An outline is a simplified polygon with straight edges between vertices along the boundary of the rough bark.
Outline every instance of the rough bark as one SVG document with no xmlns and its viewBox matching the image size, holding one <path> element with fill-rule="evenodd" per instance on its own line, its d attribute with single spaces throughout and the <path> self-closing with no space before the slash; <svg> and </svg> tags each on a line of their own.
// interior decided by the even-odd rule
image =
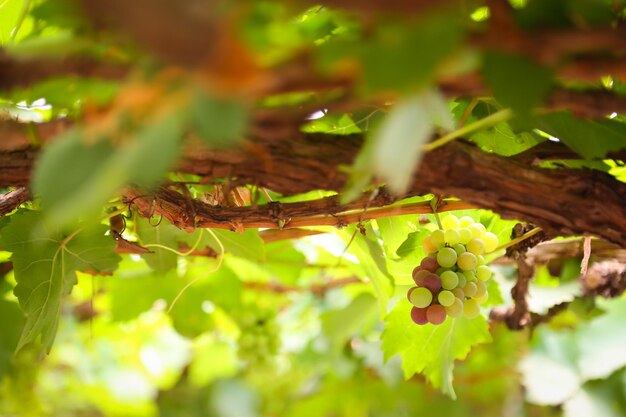
<svg viewBox="0 0 626 417">
<path fill-rule="evenodd" d="M 468 144 L 456 142 L 430 152 L 423 159 L 414 177 L 409 195 L 432 193 L 460 198 L 470 204 L 491 209 L 506 217 L 523 219 L 541 227 L 550 235 L 579 235 L 589 233 L 621 245 L 626 246 L 626 185 L 603 173 L 589 170 L 545 170 L 492 154 L 488 154 Z M 208 180 L 227 177 L 232 179 L 234 184 L 251 184 L 261 186 L 289 195 L 320 189 L 340 191 L 344 188 L 347 178 L 341 167 L 352 163 L 363 142 L 362 135 L 338 136 L 318 134 L 303 134 L 293 130 L 293 126 L 282 126 L 269 123 L 253 128 L 254 139 L 235 150 L 210 150 L 191 144 L 178 168 L 182 172 L 197 174 Z M 28 182 L 36 151 L 30 147 L 0 153 L 0 186 L 24 185 Z M 246 227 L 258 227 L 258 219 L 241 222 L 241 213 L 236 216 L 236 224 L 242 223 Z M 58 123 L 48 127 L 38 126 L 39 132 L 58 129 Z M 219 212 L 213 214 L 219 220 Z"/>
</svg>

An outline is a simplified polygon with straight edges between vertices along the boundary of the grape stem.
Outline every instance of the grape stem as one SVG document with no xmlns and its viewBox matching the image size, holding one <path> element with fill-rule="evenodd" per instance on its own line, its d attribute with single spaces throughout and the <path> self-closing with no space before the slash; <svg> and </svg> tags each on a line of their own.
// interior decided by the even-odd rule
<svg viewBox="0 0 626 417">
<path fill-rule="evenodd" d="M 542 231 L 541 227 L 536 227 L 521 236 L 512 240 L 509 242 L 498 247 L 493 251 L 490 253 L 492 253 L 508 248 L 517 244 L 529 238 Z"/>
<path fill-rule="evenodd" d="M 423 146 L 423 151 L 431 151 L 444 145 L 452 141 L 475 131 L 488 127 L 490 127 L 498 123 L 509 120 L 513 116 L 513 112 L 509 109 L 503 109 L 484 118 L 464 126 L 438 139 Z"/>
<path fill-rule="evenodd" d="M 430 205 L 434 215 L 437 224 L 439 229 L 443 231 L 443 227 L 437 210 L 440 202 L 441 201 L 439 197 L 435 196 L 430 200 Z"/>
</svg>

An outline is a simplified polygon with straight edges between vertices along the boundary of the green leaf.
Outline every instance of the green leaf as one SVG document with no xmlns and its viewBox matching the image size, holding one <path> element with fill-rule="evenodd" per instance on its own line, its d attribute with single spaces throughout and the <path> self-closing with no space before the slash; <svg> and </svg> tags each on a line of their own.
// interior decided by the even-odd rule
<svg viewBox="0 0 626 417">
<path fill-rule="evenodd" d="M 164 273 L 176 268 L 179 255 L 171 250 L 179 251 L 179 241 L 190 240 L 196 240 L 189 237 L 190 235 L 166 221 L 163 221 L 156 225 L 151 224 L 151 220 L 138 216 L 136 222 L 138 236 L 142 245 L 154 252 L 141 255 L 146 261 L 151 268 L 160 273 Z"/>
<path fill-rule="evenodd" d="M 0 333 L 3 337 L 0 337 L 0 382 L 4 375 L 8 372 L 11 366 L 14 352 L 18 343 L 24 324 L 24 316 L 17 303 L 0 298 L 0 317 L 3 317 L 0 321 Z"/>
<path fill-rule="evenodd" d="M 626 366 L 626 349 L 622 348 L 626 345 L 626 333 L 624 329 L 624 317 L 626 317 L 626 299 L 622 298 L 603 303 L 602 307 L 606 308 L 605 314 L 577 328 L 578 344 L 580 351 L 578 364 L 582 376 L 586 379 L 606 378 L 616 370 Z"/>
<path fill-rule="evenodd" d="M 529 114 L 530 110 L 540 104 L 545 96 L 551 89 L 554 81 L 551 72 L 547 69 L 521 56 L 497 52 L 489 52 L 484 56 L 483 77 L 493 90 L 495 98 L 505 107 L 509 107 L 523 115 Z"/>
<path fill-rule="evenodd" d="M 321 316 L 322 327 L 325 335 L 329 340 L 335 349 L 340 349 L 351 335 L 361 329 L 364 323 L 376 317 L 376 300 L 370 293 L 361 293 L 353 299 L 349 305 L 341 309 L 328 311 Z"/>
<path fill-rule="evenodd" d="M 536 123 L 538 128 L 553 136 L 558 138 L 562 142 L 581 156 L 589 159 L 605 157 L 609 152 L 616 151 L 626 148 L 626 124 L 611 120 L 584 120 L 575 118 L 571 114 L 564 112 L 556 112 L 541 116 L 536 118 Z"/>
<path fill-rule="evenodd" d="M 407 98 L 396 104 L 392 110 L 377 128 L 368 136 L 351 169 L 347 185 L 342 195 L 342 202 L 347 202 L 357 197 L 368 184 L 373 176 L 377 177 L 386 182 L 390 189 L 397 194 L 402 194 L 410 185 L 422 154 L 422 146 L 431 137 L 436 125 L 451 131 L 455 125 L 445 102 L 439 94 L 432 91 L 424 91 Z"/>
<path fill-rule="evenodd" d="M 47 222 L 64 225 L 77 220 L 80 216 L 91 215 L 97 212 L 104 203 L 124 185 L 131 182 L 141 186 L 148 186 L 156 182 L 175 161 L 179 153 L 182 134 L 183 120 L 180 114 L 172 113 L 135 132 L 135 137 L 124 146 L 114 147 L 107 139 L 96 140 L 93 144 L 85 141 L 80 130 L 76 129 L 56 140 L 46 147 L 39 158 L 33 174 L 32 186 L 35 193 L 41 196 L 42 205 L 48 209 Z"/>
<path fill-rule="evenodd" d="M 519 368 L 523 377 L 523 383 L 526 389 L 526 398 L 533 403 L 544 405 L 554 405 L 561 404 L 577 392 L 582 382 L 576 366 L 577 355 L 578 355 L 575 336 L 572 332 L 554 332 L 541 328 L 535 336 L 532 351 L 520 364 Z"/>
<path fill-rule="evenodd" d="M 215 148 L 219 148 L 231 146 L 237 143 L 243 136 L 247 127 L 248 117 L 248 113 L 244 106 L 238 101 L 223 99 L 202 94 L 199 94 L 196 99 L 191 109 L 192 123 L 197 130 L 201 138 L 210 146 Z"/>
<path fill-rule="evenodd" d="M 363 277 L 370 279 L 372 283 L 379 302 L 380 309 L 382 317 L 387 312 L 389 296 L 392 294 L 394 282 L 393 278 L 389 273 L 386 266 L 384 252 L 379 242 L 375 238 L 373 230 L 369 226 L 367 229 L 367 237 L 357 232 L 348 249 L 348 252 L 356 256 L 363 272 Z M 338 233 L 347 244 L 350 240 L 355 230 L 354 225 Z"/>
<path fill-rule="evenodd" d="M 412 322 L 410 315 L 411 305 L 405 300 L 401 300 L 387 317 L 382 338 L 383 342 L 382 346 L 387 360 L 396 355 L 400 355 L 405 378 L 409 378 L 416 373 L 422 373 L 433 385 L 452 398 L 457 398 L 452 385 L 454 362 L 465 358 L 473 346 L 492 341 L 486 320 L 481 316 L 472 320 L 462 317 L 455 319 L 448 317 L 445 322 L 437 326 L 430 324 L 419 326 Z"/>
<path fill-rule="evenodd" d="M 394 106 L 392 110 L 375 133 L 372 165 L 374 174 L 384 180 L 392 191 L 398 194 L 405 192 L 409 187 L 421 157 L 423 144 L 430 139 L 435 126 L 441 126 L 448 130 L 452 130 L 455 126 L 445 101 L 439 94 L 430 91 L 426 91 L 408 98 Z"/>
<path fill-rule="evenodd" d="M 542 137 L 537 134 L 527 132 L 515 133 L 509 124 L 501 121 L 492 128 L 482 130 L 475 134 L 471 135 L 470 140 L 475 143 L 483 150 L 505 156 L 511 156 L 517 154 L 533 147 L 540 143 L 544 142 L 548 139 Z"/>
<path fill-rule="evenodd" d="M 53 106 L 55 111 L 62 109 L 68 109 L 73 110 L 79 101 L 83 104 L 88 103 L 99 105 L 103 105 L 108 103 L 116 96 L 119 91 L 120 83 L 115 81 L 67 76 L 63 77 L 46 80 L 36 84 L 29 88 L 24 90 L 16 90 L 11 92 L 10 96 L 14 102 L 24 101 L 31 103 L 40 98 L 45 98 L 47 103 Z"/>
<path fill-rule="evenodd" d="M 397 250 L 397 255 L 402 258 L 413 255 L 420 260 L 426 256 L 426 255 L 423 249 L 423 241 L 425 237 L 431 234 L 431 231 L 425 228 L 421 228 L 419 231 L 413 232 L 408 235 L 406 239 L 400 246 Z"/>
<path fill-rule="evenodd" d="M 50 351 L 57 329 L 63 297 L 70 292 L 77 280 L 75 272 L 79 270 L 93 270 L 99 272 L 111 272 L 116 268 L 120 258 L 114 251 L 115 241 L 104 234 L 108 229 L 102 225 L 81 229 L 72 236 L 65 235 L 57 228 L 48 227 L 40 233 L 36 234 L 34 228 L 38 228 L 42 223 L 42 216 L 41 212 L 21 211 L 10 217 L 10 223 L 1 230 L 0 245 L 6 250 L 12 252 L 12 259 L 17 285 L 14 291 L 27 318 L 24 330 L 17 346 L 17 351 L 27 344 L 34 342 L 41 334 L 41 340 L 46 349 Z"/>
<path fill-rule="evenodd" d="M 0 2 L 0 45 L 4 45 L 10 42 L 12 32 L 17 22 L 25 0 L 7 0 Z"/>
<path fill-rule="evenodd" d="M 422 87 L 427 84 L 436 73 L 441 62 L 453 52 L 461 39 L 462 31 L 457 19 L 449 15 L 429 15 L 427 19 L 421 19 L 412 25 L 380 24 L 376 26 L 372 41 L 363 45 L 355 45 L 363 66 L 364 87 L 367 92 L 377 92 L 381 90 L 405 91 Z"/>
<path fill-rule="evenodd" d="M 263 240 L 258 235 L 258 230 L 254 229 L 247 229 L 242 233 L 219 229 L 211 229 L 223 246 L 225 251 L 239 257 L 246 258 L 251 260 L 262 261 L 265 259 L 265 248 Z M 203 241 L 214 250 L 219 253 L 220 247 L 211 234 L 205 231 Z"/>
</svg>

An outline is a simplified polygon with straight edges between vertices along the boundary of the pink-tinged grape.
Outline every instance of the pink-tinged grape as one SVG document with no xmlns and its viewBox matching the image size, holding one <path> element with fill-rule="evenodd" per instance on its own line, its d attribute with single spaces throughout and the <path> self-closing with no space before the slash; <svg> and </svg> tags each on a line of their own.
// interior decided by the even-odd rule
<svg viewBox="0 0 626 417">
<path fill-rule="evenodd" d="M 423 286 L 423 282 L 426 276 L 427 276 L 432 273 L 431 272 L 423 269 L 416 272 L 414 271 L 413 275 L 413 279 L 416 285 L 419 286 Z"/>
<path fill-rule="evenodd" d="M 473 297 L 474 298 L 478 298 L 483 297 L 486 293 L 487 295 L 487 289 L 486 284 L 482 281 L 478 281 L 474 284 L 477 286 L 477 290 Z"/>
<path fill-rule="evenodd" d="M 452 246 L 453 248 L 457 254 L 457 256 L 461 254 L 466 252 L 466 247 L 462 244 L 456 244 Z"/>
<path fill-rule="evenodd" d="M 457 273 L 452 271 L 444 271 L 440 276 L 441 284 L 443 288 L 447 290 L 451 290 L 457 287 L 459 282 L 459 279 Z"/>
<path fill-rule="evenodd" d="M 461 300 L 462 300 L 465 298 L 465 294 L 462 288 L 456 287 L 458 288 L 453 289 L 452 292 L 455 296 L 457 298 Z"/>
<path fill-rule="evenodd" d="M 479 304 L 483 304 L 484 303 L 488 300 L 489 296 L 488 292 L 484 292 L 486 293 L 480 297 L 472 297 L 472 299 L 476 300 Z"/>
<path fill-rule="evenodd" d="M 427 318 L 430 323 L 434 325 L 438 325 L 444 322 L 446 317 L 446 312 L 444 307 L 437 304 L 433 304 L 427 308 L 426 313 Z"/>
<path fill-rule="evenodd" d="M 411 318 L 413 322 L 419 325 L 424 325 L 428 323 L 428 321 L 425 308 L 421 308 L 413 307 L 411 311 Z"/>
<path fill-rule="evenodd" d="M 460 240 L 459 240 L 461 244 L 466 244 L 473 238 L 471 230 L 468 228 L 462 228 L 460 229 L 459 230 Z"/>
<path fill-rule="evenodd" d="M 425 252 L 428 253 L 433 253 L 437 252 L 437 248 L 432 242 L 432 240 L 431 236 L 428 236 L 424 238 L 423 243 L 423 247 Z"/>
<path fill-rule="evenodd" d="M 471 319 L 477 317 L 480 313 L 480 307 L 478 302 L 474 299 L 467 299 L 464 301 L 464 305 L 463 312 L 466 317 Z"/>
<path fill-rule="evenodd" d="M 453 267 L 456 263 L 457 259 L 457 255 L 453 248 L 445 247 L 440 249 L 437 255 L 437 261 L 440 266 L 448 268 Z"/>
<path fill-rule="evenodd" d="M 467 281 L 467 277 L 463 274 L 465 273 L 457 272 L 458 282 L 457 286 L 461 288 L 462 288 L 466 285 Z"/>
<path fill-rule="evenodd" d="M 482 255 L 478 255 L 480 256 L 477 256 L 478 266 L 485 265 L 486 263 L 485 259 Z"/>
<path fill-rule="evenodd" d="M 439 293 L 437 298 L 440 304 L 445 307 L 449 306 L 453 303 L 456 298 L 452 292 L 447 290 L 444 290 Z"/>
<path fill-rule="evenodd" d="M 441 230 L 437 229 L 438 230 L 433 231 L 431 235 L 430 234 L 431 239 L 431 243 L 437 248 L 439 248 L 443 246 L 445 241 L 444 234 L 445 233 Z"/>
<path fill-rule="evenodd" d="M 416 307 L 420 308 L 424 308 L 430 305 L 432 301 L 433 297 L 431 292 L 429 289 L 421 287 L 417 287 L 410 293 L 409 301 Z"/>
<path fill-rule="evenodd" d="M 477 264 L 477 260 L 476 256 L 472 253 L 468 252 L 465 252 L 459 255 L 457 260 L 457 264 L 460 269 L 464 271 L 468 271 L 476 268 Z"/>
<path fill-rule="evenodd" d="M 417 288 L 419 287 L 412 287 L 408 290 L 407 294 L 407 298 L 410 303 L 411 300 L 411 293 Z"/>
<path fill-rule="evenodd" d="M 476 295 L 477 289 L 477 284 L 473 282 L 468 282 L 464 288 L 463 289 L 465 296 L 470 297 L 474 297 L 472 296 Z"/>
<path fill-rule="evenodd" d="M 455 298 L 453 303 L 449 306 L 445 307 L 446 312 L 449 316 L 454 318 L 457 317 L 461 316 L 463 312 L 463 303 L 460 298 Z"/>
<path fill-rule="evenodd" d="M 427 257 L 423 258 L 420 264 L 421 268 L 430 272 L 435 272 L 439 267 L 439 265 L 436 259 L 432 257 Z"/>
<path fill-rule="evenodd" d="M 464 217 L 461 217 L 459 222 L 461 228 L 466 228 L 471 225 L 474 224 L 474 220 L 472 217 L 466 216 L 462 216 Z"/>
<path fill-rule="evenodd" d="M 485 252 L 488 253 L 492 252 L 497 248 L 498 244 L 499 243 L 498 238 L 494 233 L 490 232 L 486 232 L 482 239 L 484 243 L 485 247 Z"/>
<path fill-rule="evenodd" d="M 460 221 L 459 220 L 456 216 L 452 215 L 448 215 L 444 217 L 443 217 L 441 221 L 442 226 L 444 230 L 453 229 L 458 229 L 460 225 Z"/>
<path fill-rule="evenodd" d="M 467 227 L 468 228 L 472 234 L 472 238 L 482 238 L 482 237 L 486 232 L 486 230 L 484 226 L 480 223 L 475 223 Z"/>
<path fill-rule="evenodd" d="M 435 274 L 430 274 L 424 279 L 423 284 L 423 286 L 429 290 L 434 294 L 438 292 L 441 288 L 441 282 L 440 277 Z"/>
<path fill-rule="evenodd" d="M 449 229 L 444 232 L 444 236 L 445 242 L 451 245 L 455 245 L 459 243 L 460 239 L 460 235 L 457 229 Z"/>
<path fill-rule="evenodd" d="M 476 268 L 476 274 L 477 278 L 481 281 L 486 281 L 490 279 L 491 277 L 491 269 L 487 266 L 485 265 L 481 265 Z"/>
<path fill-rule="evenodd" d="M 477 238 L 473 239 L 469 242 L 468 243 L 466 247 L 468 252 L 470 252 L 477 256 L 482 255 L 485 251 L 485 246 L 482 240 L 480 239 L 475 239 Z"/>
</svg>

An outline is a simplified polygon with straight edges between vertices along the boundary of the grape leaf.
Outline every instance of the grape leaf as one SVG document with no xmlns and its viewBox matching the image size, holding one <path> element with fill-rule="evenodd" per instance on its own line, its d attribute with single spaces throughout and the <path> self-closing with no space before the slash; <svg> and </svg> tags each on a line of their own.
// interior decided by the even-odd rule
<svg viewBox="0 0 626 417">
<path fill-rule="evenodd" d="M 10 368 L 14 352 L 19 340 L 21 330 L 24 324 L 24 317 L 17 304 L 13 302 L 0 298 L 0 316 L 2 319 L 0 322 L 0 333 L 3 337 L 0 337 L 0 380 L 2 380 L 3 376 Z"/>
<path fill-rule="evenodd" d="M 584 120 L 578 119 L 566 112 L 555 112 L 536 117 L 536 123 L 539 128 L 549 134 L 558 138 L 566 145 L 583 157 L 589 159 L 605 157 L 610 152 L 626 148 L 626 128 L 623 123 L 612 120 Z"/>
<path fill-rule="evenodd" d="M 502 53 L 491 52 L 486 54 L 484 62 L 483 75 L 486 82 L 492 87 L 495 96 L 502 105 L 509 107 L 525 115 L 534 107 L 540 103 L 551 88 L 554 82 L 551 72 L 526 58 L 520 56 Z"/>
<path fill-rule="evenodd" d="M 177 267 L 178 255 L 170 249 L 178 250 L 179 246 L 178 241 L 184 240 L 190 235 L 166 221 L 163 221 L 156 226 L 151 224 L 149 220 L 139 216 L 136 221 L 137 230 L 137 234 L 142 244 L 153 252 L 141 255 L 146 261 L 151 268 L 160 273 L 164 273 Z M 160 247 L 150 245 L 159 245 Z"/>
<path fill-rule="evenodd" d="M 258 230 L 254 229 L 247 229 L 242 233 L 219 229 L 211 229 L 223 246 L 225 251 L 239 257 L 246 258 L 251 260 L 262 261 L 265 259 L 265 248 L 263 240 L 258 235 Z M 203 241 L 207 245 L 219 253 L 220 247 L 211 234 L 205 231 Z"/>
<path fill-rule="evenodd" d="M 34 170 L 32 184 L 34 192 L 41 196 L 42 205 L 49 209 L 46 220 L 51 223 L 66 224 L 74 221 L 81 216 L 97 212 L 108 199 L 124 185 L 131 182 L 143 186 L 150 185 L 164 174 L 165 170 L 171 166 L 179 154 L 182 134 L 183 116 L 179 113 L 172 113 L 134 132 L 134 138 L 123 146 L 114 147 L 112 143 L 103 139 L 90 144 L 82 138 L 82 131 L 75 129 L 57 139 L 44 149 Z"/>
<path fill-rule="evenodd" d="M 356 256 L 363 272 L 362 276 L 371 280 L 379 302 L 381 313 L 383 315 L 387 312 L 387 308 L 388 301 L 393 289 L 394 278 L 389 274 L 386 266 L 384 253 L 380 244 L 370 238 L 375 236 L 371 227 L 367 227 L 367 237 L 357 232 L 348 249 L 348 252 Z M 352 226 L 339 233 L 347 244 L 353 236 L 355 228 Z"/>
<path fill-rule="evenodd" d="M 105 235 L 107 228 L 103 225 L 92 226 L 81 229 L 73 235 L 67 235 L 55 227 L 44 225 L 42 212 L 20 211 L 10 217 L 9 224 L 2 229 L 0 244 L 5 250 L 12 252 L 12 259 L 17 286 L 14 291 L 27 318 L 23 332 L 17 346 L 17 351 L 29 343 L 36 341 L 39 335 L 44 346 L 49 352 L 54 340 L 59 319 L 63 296 L 69 293 L 77 281 L 76 270 L 93 270 L 99 272 L 111 272 L 116 268 L 120 258 L 114 251 L 115 241 Z M 45 229 L 35 234 L 35 228 Z"/>
<path fill-rule="evenodd" d="M 407 379 L 416 373 L 423 373 L 428 380 L 438 389 L 453 398 L 457 398 L 452 385 L 453 377 L 454 360 L 465 358 L 473 346 L 492 341 L 486 320 L 481 316 L 475 319 L 469 319 L 462 317 L 455 319 L 447 318 L 445 322 L 437 326 L 429 324 L 423 326 L 419 326 L 413 323 L 410 317 L 411 305 L 402 299 L 395 307 L 387 317 L 384 331 L 382 335 L 382 346 L 386 360 L 396 355 L 401 355 L 404 374 Z"/>
</svg>

